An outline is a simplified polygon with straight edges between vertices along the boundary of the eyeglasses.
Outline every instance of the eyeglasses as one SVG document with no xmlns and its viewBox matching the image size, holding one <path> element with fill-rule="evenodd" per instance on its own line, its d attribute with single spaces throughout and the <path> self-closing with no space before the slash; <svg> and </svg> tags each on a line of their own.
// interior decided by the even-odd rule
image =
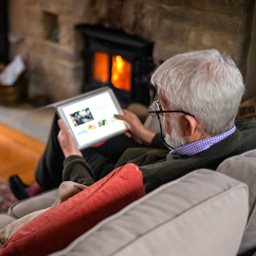
<svg viewBox="0 0 256 256">
<path fill-rule="evenodd" d="M 180 110 L 163 110 L 161 106 L 161 104 L 159 100 L 155 100 L 157 101 L 153 101 L 151 105 L 149 106 L 148 111 L 152 117 L 159 117 L 159 114 L 166 113 L 181 113 L 187 115 L 193 116 L 193 115 L 187 112 Z"/>
<path fill-rule="evenodd" d="M 193 116 L 193 115 L 187 112 L 180 110 L 163 110 L 162 108 L 159 100 L 155 101 L 153 101 L 151 105 L 149 107 L 148 111 L 152 117 L 157 117 L 159 121 L 160 130 L 161 136 L 163 142 L 169 149 L 174 150 L 174 147 L 173 147 L 166 142 L 164 137 L 163 132 L 160 116 L 160 114 L 167 113 L 181 113 L 187 115 Z"/>
</svg>

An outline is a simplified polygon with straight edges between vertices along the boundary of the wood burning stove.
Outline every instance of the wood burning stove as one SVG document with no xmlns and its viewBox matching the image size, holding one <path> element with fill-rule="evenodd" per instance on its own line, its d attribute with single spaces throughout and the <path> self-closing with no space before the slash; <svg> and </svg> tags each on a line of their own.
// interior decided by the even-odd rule
<svg viewBox="0 0 256 256">
<path fill-rule="evenodd" d="M 123 31 L 111 29 L 96 25 L 83 25 L 77 25 L 76 28 L 82 35 L 84 42 L 84 48 L 82 52 L 82 56 L 84 63 L 84 80 L 82 90 L 84 92 L 99 88 L 103 86 L 108 86 L 113 89 L 114 92 L 119 100 L 123 108 L 133 102 L 137 102 L 142 104 L 148 106 L 150 99 L 150 75 L 154 67 L 152 56 L 153 44 L 134 36 L 129 35 Z"/>
</svg>

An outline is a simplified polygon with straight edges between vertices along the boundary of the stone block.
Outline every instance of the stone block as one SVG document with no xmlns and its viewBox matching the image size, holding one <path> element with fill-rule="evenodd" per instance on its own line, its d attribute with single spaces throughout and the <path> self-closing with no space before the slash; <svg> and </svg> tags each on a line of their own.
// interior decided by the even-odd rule
<svg viewBox="0 0 256 256">
<path fill-rule="evenodd" d="M 148 15 L 144 15 L 144 17 L 142 21 L 142 31 L 144 31 L 143 37 L 151 41 L 154 41 L 157 36 L 158 32 L 159 22 L 161 16 L 160 15 L 159 9 L 157 5 L 153 4 L 152 5 L 148 5 L 146 9 L 145 8 L 145 13 Z M 138 35 L 140 35 L 139 33 Z M 140 32 L 141 34 L 141 31 Z"/>
<path fill-rule="evenodd" d="M 188 7 L 198 10 L 204 11 L 208 11 L 210 10 L 209 7 L 209 0 L 184 0 L 184 4 L 187 8 Z"/>
<path fill-rule="evenodd" d="M 75 0 L 70 1 L 68 0 L 43 0 L 42 3 L 42 10 L 52 13 L 61 15 L 62 14 L 71 14 L 74 5 Z"/>
<path fill-rule="evenodd" d="M 121 28 L 122 12 L 124 2 L 119 0 L 99 0 L 97 1 L 101 4 L 97 4 L 95 11 L 98 18 L 99 23 L 103 24 L 107 27 L 116 28 Z"/>
<path fill-rule="evenodd" d="M 163 5 L 161 9 L 160 17 L 163 19 L 169 20 L 173 22 L 177 22 L 182 24 L 186 24 L 186 26 L 191 27 L 191 26 L 196 27 L 201 27 L 203 22 L 203 14 L 201 11 L 195 10 L 191 8 L 186 8 L 183 6 L 171 6 Z"/>
<path fill-rule="evenodd" d="M 154 48 L 153 57 L 154 59 L 156 64 L 158 65 L 160 64 L 167 59 L 177 54 L 188 51 L 185 45 L 169 44 L 162 43 L 158 42 L 156 42 Z"/>
<path fill-rule="evenodd" d="M 45 33 L 43 23 L 43 17 L 40 8 L 28 7 L 26 7 L 25 10 L 25 15 L 26 19 L 24 21 L 24 29 L 23 29 L 25 36 L 37 38 L 35 39 L 42 39 L 45 37 Z"/>
<path fill-rule="evenodd" d="M 180 44 L 184 44 L 184 42 L 186 42 L 188 38 L 188 34 L 190 30 L 191 29 L 185 25 L 187 24 L 183 24 L 174 22 L 170 22 L 169 20 L 164 20 L 164 19 L 160 21 L 157 33 L 156 40 L 161 42 L 165 42 L 167 44 L 173 44 L 175 43 Z"/>
<path fill-rule="evenodd" d="M 88 14 L 90 11 L 90 4 L 94 1 L 92 0 L 71 0 L 73 1 L 67 0 L 60 0 L 61 2 L 61 4 L 59 4 L 59 11 L 57 11 L 61 14 L 68 15 L 74 17 L 80 17 L 81 19 L 81 11 L 86 10 L 87 10 Z M 66 6 L 63 6 L 64 5 Z"/>
<path fill-rule="evenodd" d="M 244 16 L 252 12 L 254 0 L 238 0 L 240 1 L 235 0 L 231 0 L 227 1 L 219 0 L 212 1 L 208 0 L 209 4 L 209 10 L 212 12 L 216 12 L 226 14 L 232 16 Z"/>
<path fill-rule="evenodd" d="M 80 22 L 87 23 L 93 22 L 94 18 L 95 20 L 95 15 L 93 7 L 94 5 L 94 1 L 90 0 L 75 0 L 73 4 L 72 10 L 72 14 L 69 15 L 77 22 L 75 23 L 82 23 Z"/>
<path fill-rule="evenodd" d="M 55 63 L 53 71 L 52 69 L 52 74 L 48 80 L 51 85 L 49 92 L 49 95 L 55 100 L 60 100 L 74 96 L 81 92 L 82 78 L 80 74 L 81 74 L 81 70 L 82 70 L 80 65 L 76 66 L 63 65 L 60 63 Z M 55 93 L 58 92 L 58 94 Z"/>
<path fill-rule="evenodd" d="M 41 41 L 36 41 L 34 44 L 33 51 L 36 51 L 43 55 L 41 56 L 44 58 L 61 60 L 62 61 L 70 63 L 75 63 L 79 60 L 77 60 L 77 56 L 72 50 L 66 49 L 59 44 L 44 40 L 39 40 Z"/>
<path fill-rule="evenodd" d="M 61 0 L 54 0 L 56 1 L 48 0 L 44 0 L 43 2 L 42 0 L 42 4 L 41 6 L 43 11 L 45 11 L 56 14 L 58 13 L 60 8 L 59 9 L 60 1 Z M 64 3 L 62 6 L 64 7 Z"/>
<path fill-rule="evenodd" d="M 246 74 L 245 70 L 246 71 L 247 58 L 246 57 L 248 53 L 249 45 L 250 41 L 250 37 L 249 36 L 245 37 L 241 36 L 237 38 L 236 39 L 234 42 L 234 59 L 241 70 L 242 74 L 244 75 Z"/>
<path fill-rule="evenodd" d="M 235 43 L 234 43 L 236 39 L 234 37 L 226 36 L 228 35 L 212 32 L 204 31 L 200 31 L 192 30 L 194 31 L 190 31 L 188 39 L 188 49 L 191 50 L 198 50 L 210 48 L 215 48 L 223 52 L 225 52 L 234 57 L 235 51 Z"/>
<path fill-rule="evenodd" d="M 29 28 L 24 31 L 24 36 L 29 38 L 37 38 L 34 40 L 43 40 L 45 36 L 45 35 L 44 31 L 42 27 L 40 27 L 40 23 L 36 22 L 32 23 L 34 24 L 28 24 L 30 23 L 26 22 L 26 27 Z"/>
<path fill-rule="evenodd" d="M 199 10 L 206 11 L 212 13 L 217 13 L 224 14 L 232 16 L 243 16 L 251 12 L 251 9 L 253 9 L 253 4 L 254 0 L 230 0 L 226 1 L 220 0 L 213 0 L 215 1 L 209 0 L 184 0 L 186 6 Z"/>
<path fill-rule="evenodd" d="M 59 22 L 60 29 L 59 38 L 59 43 L 61 46 L 61 47 L 70 52 L 75 52 L 75 48 L 76 44 L 75 40 L 78 38 L 75 35 L 76 31 L 75 30 L 75 23 L 74 19 L 69 16 L 64 15 L 60 17 Z"/>
<path fill-rule="evenodd" d="M 122 21 L 123 27 L 125 30 L 131 34 L 135 34 L 147 40 L 152 41 L 156 36 L 156 34 L 158 26 L 159 14 L 158 10 L 159 8 L 159 4 L 155 3 L 149 3 L 147 2 L 140 6 L 140 8 L 138 8 L 134 3 L 133 8 L 135 15 L 131 15 L 127 14 L 126 8 L 124 8 L 123 13 L 123 17 Z M 130 21 L 130 24 L 127 24 L 127 21 Z"/>
<path fill-rule="evenodd" d="M 25 10 L 25 14 L 26 20 L 32 23 L 34 21 L 38 21 L 42 22 L 43 18 L 43 14 L 41 9 L 40 6 L 27 6 L 23 9 Z"/>
<path fill-rule="evenodd" d="M 214 14 L 210 13 L 212 14 L 205 14 L 203 18 L 203 22 L 205 30 L 215 31 L 216 32 L 225 33 L 231 35 L 235 35 L 240 33 L 244 33 L 245 27 L 245 20 L 239 17 L 235 17 L 221 14 Z"/>
<path fill-rule="evenodd" d="M 41 0 L 22 0 L 24 3 L 25 4 L 28 6 L 29 5 L 38 7 L 41 6 Z"/>
<path fill-rule="evenodd" d="M 36 66 L 31 76 L 30 91 L 29 95 L 33 96 L 42 94 L 46 94 L 55 101 L 61 100 L 65 98 L 71 97 L 79 93 L 80 91 L 82 80 L 82 63 L 79 63 L 71 65 L 68 63 L 63 62 L 52 59 L 43 58 L 38 52 L 34 52 L 32 56 Z M 41 78 L 44 77 L 44 79 Z"/>
<path fill-rule="evenodd" d="M 105 18 L 108 12 L 108 6 L 109 8 L 108 3 L 109 5 L 108 0 L 99 0 L 95 1 L 93 8 L 97 16 L 100 20 L 104 19 L 104 16 Z"/>
<path fill-rule="evenodd" d="M 184 6 L 184 4 L 185 0 L 160 0 L 162 1 L 158 1 L 162 4 L 172 6 Z"/>
<path fill-rule="evenodd" d="M 93 1 L 90 5 L 90 10 L 87 10 L 86 14 L 88 14 L 92 11 L 97 19 L 97 23 L 105 25 L 106 27 L 119 28 L 120 28 L 120 24 L 121 20 L 123 6 L 124 2 L 121 0 L 96 0 L 98 1 Z"/>
<path fill-rule="evenodd" d="M 134 33 L 134 29 L 138 15 L 138 3 L 135 1 L 125 1 L 124 4 L 122 11 L 122 27 L 126 32 L 130 33 Z"/>
</svg>

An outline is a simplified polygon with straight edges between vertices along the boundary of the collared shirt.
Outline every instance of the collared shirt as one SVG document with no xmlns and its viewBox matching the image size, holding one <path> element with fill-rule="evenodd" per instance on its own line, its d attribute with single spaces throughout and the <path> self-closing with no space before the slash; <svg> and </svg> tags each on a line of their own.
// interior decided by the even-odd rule
<svg viewBox="0 0 256 256">
<path fill-rule="evenodd" d="M 231 134 L 235 132 L 236 128 L 234 125 L 232 128 L 225 132 L 221 134 L 219 134 L 215 136 L 210 137 L 200 140 L 187 144 L 184 145 L 174 149 L 174 150 L 170 152 L 173 155 L 181 155 L 192 156 L 205 150 L 209 148 L 213 145 L 217 143 L 231 135 Z"/>
</svg>

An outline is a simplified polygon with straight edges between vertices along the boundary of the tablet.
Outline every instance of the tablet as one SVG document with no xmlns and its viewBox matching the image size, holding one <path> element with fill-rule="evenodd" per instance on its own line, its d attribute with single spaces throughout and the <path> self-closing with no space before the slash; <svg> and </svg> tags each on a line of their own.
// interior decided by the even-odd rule
<svg viewBox="0 0 256 256">
<path fill-rule="evenodd" d="M 126 129 L 125 123 L 122 121 L 115 118 L 114 115 L 123 113 L 121 108 L 112 90 L 107 87 L 106 87 L 83 94 L 81 97 L 72 99 L 62 104 L 57 107 L 57 111 L 60 117 L 66 123 L 74 138 L 79 149 L 85 148 L 119 134 L 123 133 Z"/>
</svg>

